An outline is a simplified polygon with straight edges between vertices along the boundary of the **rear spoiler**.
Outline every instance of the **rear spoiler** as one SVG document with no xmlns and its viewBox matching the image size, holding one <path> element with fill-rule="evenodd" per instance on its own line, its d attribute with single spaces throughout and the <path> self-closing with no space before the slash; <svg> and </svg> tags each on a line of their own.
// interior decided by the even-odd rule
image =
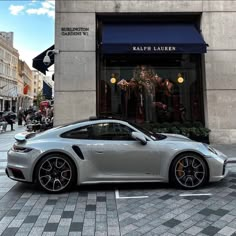
<svg viewBox="0 0 236 236">
<path fill-rule="evenodd" d="M 16 137 L 14 137 L 17 142 L 25 142 L 27 138 L 28 139 L 33 137 L 37 134 L 34 132 L 21 132 L 23 133 L 19 133 L 14 136 Z"/>
</svg>

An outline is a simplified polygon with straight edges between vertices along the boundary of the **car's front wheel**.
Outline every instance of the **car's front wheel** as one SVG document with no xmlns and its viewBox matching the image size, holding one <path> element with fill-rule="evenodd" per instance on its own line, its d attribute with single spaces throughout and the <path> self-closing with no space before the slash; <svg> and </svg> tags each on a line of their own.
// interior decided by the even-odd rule
<svg viewBox="0 0 236 236">
<path fill-rule="evenodd" d="M 178 187 L 186 189 L 194 189 L 203 185 L 207 182 L 208 178 L 208 170 L 207 166 L 205 162 L 201 157 L 196 154 L 192 153 L 186 153 L 177 157 L 174 161 L 171 167 L 170 177 L 172 181 L 173 184 Z"/>
<path fill-rule="evenodd" d="M 52 193 L 57 193 L 65 191 L 70 189 L 72 186 L 74 182 L 76 173 L 74 165 L 70 159 L 66 156 L 61 154 L 51 154 L 42 158 L 39 162 L 36 168 L 36 178 L 37 182 L 43 190 L 45 190 Z"/>
</svg>

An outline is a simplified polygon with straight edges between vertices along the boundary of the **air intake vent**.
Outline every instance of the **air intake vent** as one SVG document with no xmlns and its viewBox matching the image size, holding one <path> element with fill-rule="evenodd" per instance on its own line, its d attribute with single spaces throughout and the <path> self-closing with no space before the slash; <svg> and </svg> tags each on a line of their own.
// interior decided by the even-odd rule
<svg viewBox="0 0 236 236">
<path fill-rule="evenodd" d="M 75 145 L 72 146 L 73 149 L 80 159 L 84 160 L 84 157 L 79 147 Z"/>
</svg>

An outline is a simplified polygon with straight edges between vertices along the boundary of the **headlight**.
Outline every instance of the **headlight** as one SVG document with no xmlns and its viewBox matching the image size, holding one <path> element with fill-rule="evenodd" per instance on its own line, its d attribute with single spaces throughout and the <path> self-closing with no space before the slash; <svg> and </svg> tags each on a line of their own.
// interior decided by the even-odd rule
<svg viewBox="0 0 236 236">
<path fill-rule="evenodd" d="M 26 153 L 32 151 L 33 149 L 25 147 L 18 146 L 14 144 L 12 148 L 13 151 L 15 152 Z"/>
<path fill-rule="evenodd" d="M 209 145 L 207 145 L 208 150 L 216 155 L 218 155 L 217 151 L 215 149 Z"/>
</svg>

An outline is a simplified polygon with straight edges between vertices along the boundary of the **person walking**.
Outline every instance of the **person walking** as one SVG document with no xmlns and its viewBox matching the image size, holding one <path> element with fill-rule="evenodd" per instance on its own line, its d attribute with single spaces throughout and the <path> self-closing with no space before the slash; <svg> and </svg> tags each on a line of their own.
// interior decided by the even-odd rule
<svg viewBox="0 0 236 236">
<path fill-rule="evenodd" d="M 8 124 L 3 116 L 3 114 L 4 113 L 0 112 L 0 130 L 1 132 L 5 132 L 6 131 L 7 125 Z"/>
<path fill-rule="evenodd" d="M 10 113 L 9 111 L 8 113 L 5 117 L 6 122 L 11 125 L 11 131 L 15 131 L 14 130 L 13 126 L 15 122 Z"/>
<path fill-rule="evenodd" d="M 19 108 L 18 117 L 18 126 L 21 126 L 24 119 L 24 113 L 21 107 Z"/>
</svg>

